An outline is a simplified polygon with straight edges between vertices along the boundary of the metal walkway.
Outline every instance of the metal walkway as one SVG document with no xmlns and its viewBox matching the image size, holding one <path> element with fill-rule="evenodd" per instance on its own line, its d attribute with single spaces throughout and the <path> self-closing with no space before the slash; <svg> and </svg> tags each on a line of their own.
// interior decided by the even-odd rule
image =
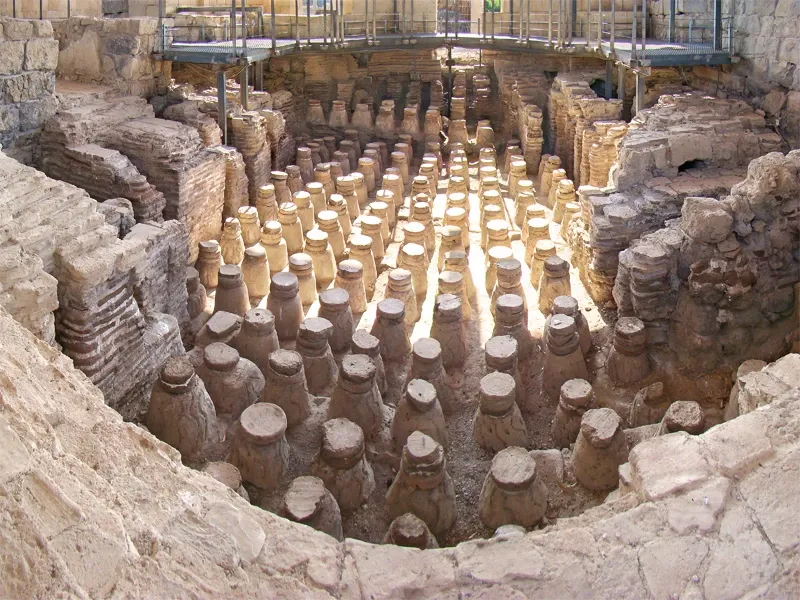
<svg viewBox="0 0 800 600">
<path fill-rule="evenodd" d="M 304 39 L 276 39 L 274 45 L 271 38 L 248 38 L 243 46 L 241 39 L 215 42 L 172 42 L 162 53 L 164 60 L 205 64 L 250 64 L 276 57 L 299 55 L 372 52 L 451 47 L 595 58 L 614 61 L 629 66 L 645 66 L 656 67 L 729 64 L 733 59 L 727 50 L 715 50 L 711 43 L 685 43 L 648 39 L 634 50 L 631 40 L 619 40 L 614 43 L 592 40 L 588 42 L 585 38 L 573 38 L 570 45 L 559 45 L 545 37 L 532 37 L 520 40 L 518 36 L 502 35 L 487 36 L 476 34 L 445 35 L 441 33 L 417 33 L 412 37 L 395 34 L 381 34 L 368 39 L 363 35 L 346 37 L 333 43 L 328 39 L 318 38 Z"/>
</svg>

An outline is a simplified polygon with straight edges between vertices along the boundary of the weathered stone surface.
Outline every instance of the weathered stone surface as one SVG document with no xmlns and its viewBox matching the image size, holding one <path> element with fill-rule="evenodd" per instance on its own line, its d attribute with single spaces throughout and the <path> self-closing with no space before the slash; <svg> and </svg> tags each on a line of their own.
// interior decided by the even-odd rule
<svg viewBox="0 0 800 600">
<path fill-rule="evenodd" d="M 639 444 L 631 451 L 629 459 L 632 469 L 634 487 L 646 500 L 655 500 L 674 493 L 688 489 L 708 478 L 712 472 L 707 460 L 703 457 L 702 444 L 698 439 L 682 432 L 651 438 Z"/>
<path fill-rule="evenodd" d="M 681 229 L 688 235 L 699 242 L 714 243 L 722 242 L 731 232 L 733 225 L 733 217 L 726 209 L 725 204 L 710 198 L 686 198 L 682 211 Z"/>
</svg>

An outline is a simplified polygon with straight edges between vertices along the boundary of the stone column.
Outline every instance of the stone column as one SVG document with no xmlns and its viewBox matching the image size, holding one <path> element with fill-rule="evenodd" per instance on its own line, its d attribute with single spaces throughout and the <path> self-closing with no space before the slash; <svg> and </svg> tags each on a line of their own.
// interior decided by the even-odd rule
<svg viewBox="0 0 800 600">
<path fill-rule="evenodd" d="M 543 482 L 537 475 L 536 463 L 532 456 L 523 447 L 510 447 L 502 450 L 496 454 L 492 461 L 490 470 L 484 482 L 479 501 L 479 513 L 481 520 L 487 527 L 495 529 L 503 525 L 518 525 L 529 529 L 542 520 L 547 508 L 547 490 Z"/>
<path fill-rule="evenodd" d="M 231 344 L 239 352 L 240 356 L 251 361 L 258 366 L 265 378 L 268 366 L 268 358 L 271 353 L 279 349 L 279 342 L 275 327 L 275 316 L 268 310 L 255 308 L 248 311 L 243 319 L 241 328 Z"/>
<path fill-rule="evenodd" d="M 298 278 L 294 274 L 287 272 L 280 272 L 272 276 L 270 288 L 270 293 L 267 299 L 267 308 L 275 317 L 275 327 L 279 340 L 292 340 L 296 338 L 298 328 L 304 317 L 301 300 L 298 294 L 299 290 Z"/>
<path fill-rule="evenodd" d="M 287 425 L 286 416 L 278 405 L 267 403 L 257 403 L 247 408 L 242 414 L 232 442 L 231 450 L 226 460 L 238 468 L 244 480 L 265 491 L 271 491 L 278 487 L 289 460 L 290 448 L 285 435 Z"/>
<path fill-rule="evenodd" d="M 230 264 L 224 264 L 220 269 L 218 275 L 218 288 L 215 297 L 215 305 L 214 312 L 223 311 L 242 316 L 250 309 L 248 289 L 244 282 L 241 270 L 238 265 Z"/>
<path fill-rule="evenodd" d="M 333 326 L 328 341 L 331 349 L 335 352 L 345 352 L 349 347 L 352 339 L 354 327 L 354 320 L 350 305 L 349 293 L 345 289 L 339 288 L 333 288 L 321 292 L 319 296 L 320 307 L 317 316 L 328 320 Z"/>
<path fill-rule="evenodd" d="M 403 361 L 407 358 L 410 351 L 410 343 L 405 326 L 405 308 L 402 302 L 394 298 L 389 298 L 378 303 L 376 319 L 371 330 L 371 334 L 380 340 L 380 353 L 385 362 Z"/>
<path fill-rule="evenodd" d="M 514 377 L 506 373 L 494 372 L 488 374 L 481 379 L 479 387 L 479 405 L 473 420 L 473 438 L 480 447 L 491 452 L 497 452 L 509 446 L 527 446 L 529 442 L 528 432 L 519 407 L 516 402 L 517 386 Z"/>
<path fill-rule="evenodd" d="M 258 300 L 266 296 L 269 290 L 270 277 L 266 251 L 260 244 L 246 249 L 244 259 L 241 266 L 242 275 L 249 297 Z M 259 304 L 256 300 L 255 304 Z"/>
<path fill-rule="evenodd" d="M 299 252 L 289 256 L 289 272 L 297 277 L 298 285 L 298 294 L 301 301 L 302 305 L 306 307 L 311 305 L 315 302 L 317 295 L 317 288 L 316 279 L 313 268 L 313 259 L 307 254 Z"/>
<path fill-rule="evenodd" d="M 283 503 L 283 513 L 288 519 L 311 527 L 327 534 L 340 541 L 344 540 L 340 509 L 334 497 L 325 487 L 324 483 L 320 478 L 312 476 L 301 476 L 293 480 L 286 492 Z"/>
<path fill-rule="evenodd" d="M 549 314 L 552 310 L 554 299 L 559 296 L 571 296 L 571 289 L 569 267 L 569 263 L 560 257 L 556 256 L 552 256 L 545 259 L 543 267 L 542 278 L 539 287 L 539 298 L 538 303 L 540 312 L 544 315 Z"/>
<path fill-rule="evenodd" d="M 442 446 L 425 434 L 417 431 L 410 435 L 403 450 L 400 469 L 386 495 L 386 504 L 389 516 L 393 519 L 410 511 L 423 520 L 435 535 L 441 535 L 447 532 L 455 522 L 456 512 L 454 487 L 446 468 L 446 462 Z"/>
<path fill-rule="evenodd" d="M 644 379 L 650 372 L 650 368 L 646 345 L 647 335 L 645 325 L 640 319 L 633 317 L 621 317 L 615 325 L 613 346 L 609 354 L 607 362 L 607 371 L 609 376 L 614 383 L 620 385 L 627 385 Z"/>
<path fill-rule="evenodd" d="M 565 382 L 561 388 L 559 401 L 551 428 L 554 448 L 569 448 L 576 440 L 579 432 L 582 418 L 586 411 L 596 408 L 594 393 L 590 383 L 582 379 L 572 379 Z"/>
<path fill-rule="evenodd" d="M 328 341 L 333 331 L 333 325 L 327 319 L 320 317 L 312 317 L 304 319 L 299 328 L 296 345 L 297 351 L 302 357 L 306 378 L 309 393 L 318 396 L 330 396 L 338 376 L 338 368 Z"/>
<path fill-rule="evenodd" d="M 606 491 L 614 489 L 619 483 L 618 467 L 626 462 L 628 458 L 627 447 L 620 417 L 610 408 L 600 408 L 587 411 L 583 416 L 579 433 L 573 450 L 572 459 L 576 478 L 585 487 L 594 491 Z"/>
<path fill-rule="evenodd" d="M 368 439 L 373 439 L 379 434 L 383 426 L 383 403 L 377 386 L 376 379 L 377 368 L 372 359 L 362 354 L 352 354 L 345 357 L 342 361 L 340 373 L 336 387 L 331 397 L 328 412 L 328 418 L 332 419 L 342 417 L 347 418 L 359 425 Z"/>
<path fill-rule="evenodd" d="M 391 434 L 395 450 L 401 452 L 409 436 L 416 431 L 420 431 L 430 437 L 443 446 L 447 446 L 447 434 L 446 425 L 442 408 L 437 398 L 436 388 L 430 382 L 420 379 L 412 379 L 408 384 L 405 391 L 397 405 L 391 424 Z"/>
<path fill-rule="evenodd" d="M 451 390 L 447 382 L 442 360 L 442 349 L 440 343 L 432 338 L 421 338 L 414 343 L 412 350 L 412 363 L 407 378 L 407 383 L 414 379 L 421 379 L 430 383 L 434 386 L 439 403 L 446 414 L 452 413 L 454 409 L 452 394 Z"/>
<path fill-rule="evenodd" d="M 517 339 L 507 335 L 490 338 L 485 344 L 484 353 L 485 364 L 487 373 L 497 371 L 509 374 L 513 377 L 516 383 L 516 389 L 517 403 L 520 408 L 524 407 L 526 402 L 526 394 L 519 371 L 518 365 L 519 359 Z"/>
<path fill-rule="evenodd" d="M 525 323 L 526 312 L 523 300 L 518 294 L 503 294 L 497 298 L 495 305 L 495 325 L 493 333 L 493 337 L 509 335 L 517 341 L 520 361 L 530 358 L 534 345 L 533 338 Z"/>
<path fill-rule="evenodd" d="M 581 379 L 588 380 L 589 376 L 585 361 L 580 348 L 580 338 L 573 318 L 566 315 L 556 314 L 550 320 L 546 342 L 547 350 L 543 371 L 543 389 L 548 396 L 554 400 L 559 398 L 561 387 L 565 382 L 571 379 Z"/>
<path fill-rule="evenodd" d="M 323 290 L 328 288 L 335 278 L 336 260 L 332 249 L 329 244 L 329 238 L 327 233 L 320 229 L 313 229 L 307 232 L 304 253 L 311 257 L 317 290 Z M 338 221 L 334 221 L 338 230 Z"/>
<path fill-rule="evenodd" d="M 382 543 L 421 549 L 435 549 L 439 547 L 437 541 L 424 522 L 412 513 L 405 513 L 392 521 Z"/>
<path fill-rule="evenodd" d="M 322 443 L 320 451 L 311 465 L 311 473 L 322 480 L 327 488 L 333 495 L 343 513 L 353 512 L 367 501 L 375 488 L 375 481 L 373 471 L 366 459 L 364 434 L 359 426 L 344 417 L 326 421 L 322 428 Z"/>
<path fill-rule="evenodd" d="M 262 396 L 262 402 L 270 402 L 281 407 L 286 416 L 287 422 L 290 427 L 301 423 L 306 420 L 311 413 L 311 400 L 306 380 L 306 372 L 303 359 L 299 353 L 294 351 L 279 349 L 269 355 L 265 386 Z"/>
<path fill-rule="evenodd" d="M 262 228 L 260 245 L 264 248 L 267 255 L 267 260 L 271 275 L 285 269 L 288 264 L 288 251 L 287 246 L 282 234 L 282 227 L 279 221 L 267 221 Z"/>
<path fill-rule="evenodd" d="M 462 304 L 460 298 L 450 294 L 447 294 L 437 297 L 434 309 L 433 321 L 431 326 L 430 337 L 438 341 L 442 349 L 442 357 L 443 365 L 446 370 L 463 368 L 467 355 L 466 339 L 462 315 Z"/>
</svg>

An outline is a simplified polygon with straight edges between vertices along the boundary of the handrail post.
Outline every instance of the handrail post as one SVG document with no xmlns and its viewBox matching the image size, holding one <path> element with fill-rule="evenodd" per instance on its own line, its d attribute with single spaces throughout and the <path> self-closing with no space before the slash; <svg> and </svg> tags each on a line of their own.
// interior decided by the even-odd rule
<svg viewBox="0 0 800 600">
<path fill-rule="evenodd" d="M 527 0 L 526 21 L 526 43 L 530 43 L 530 27 L 531 23 L 530 14 L 530 0 Z"/>
<path fill-rule="evenodd" d="M 668 28 L 668 40 L 670 43 L 674 43 L 676 38 L 675 23 L 676 4 L 676 0 L 669 0 Z"/>
<path fill-rule="evenodd" d="M 492 17 L 491 19 L 492 23 L 492 29 L 491 38 L 492 42 L 494 42 L 495 36 L 495 15 L 496 13 L 493 9 L 491 13 Z"/>
<path fill-rule="evenodd" d="M 328 0 L 323 0 L 323 45 L 327 47 L 327 4 Z"/>
<path fill-rule="evenodd" d="M 402 0 L 401 28 L 402 38 L 404 41 L 406 37 L 406 0 Z"/>
<path fill-rule="evenodd" d="M 243 56 L 246 51 L 247 28 L 246 9 L 246 0 L 241 0 L 241 13 L 243 34 L 242 45 Z"/>
<path fill-rule="evenodd" d="M 646 44 L 647 22 L 647 0 L 642 0 L 641 17 L 641 49 L 642 47 L 641 56 L 642 60 L 646 60 Z"/>
<path fill-rule="evenodd" d="M 232 46 L 233 54 L 236 55 L 236 0 L 231 0 L 231 32 Z"/>
<path fill-rule="evenodd" d="M 449 23 L 449 11 L 448 0 L 445 0 L 445 29 L 444 33 L 445 41 L 448 37 Z M 438 23 L 438 18 L 437 21 Z"/>
<path fill-rule="evenodd" d="M 591 38 L 591 0 L 586 0 L 587 4 L 586 11 L 586 25 L 585 38 L 587 46 L 587 50 L 590 46 Z"/>
<path fill-rule="evenodd" d="M 270 23 L 271 33 L 271 46 L 272 54 L 274 55 L 276 51 L 276 29 L 275 6 L 275 0 L 271 0 L 271 19 Z"/>
<path fill-rule="evenodd" d="M 721 50 L 722 46 L 722 0 L 714 0 L 713 17 L 713 50 Z"/>
<path fill-rule="evenodd" d="M 377 16 L 376 7 L 376 0 L 372 0 L 373 18 L 373 42 L 377 42 L 376 20 Z"/>
<path fill-rule="evenodd" d="M 306 0 L 307 6 L 307 43 L 309 47 L 311 44 L 311 0 Z"/>
<path fill-rule="evenodd" d="M 245 64 L 241 72 L 240 77 L 240 100 L 242 107 L 245 111 L 249 110 L 249 88 L 248 73 L 249 65 Z"/>
<path fill-rule="evenodd" d="M 549 0 L 548 26 L 548 45 L 552 47 L 553 37 L 553 0 Z"/>
<path fill-rule="evenodd" d="M 415 4 L 414 0 L 411 0 L 411 9 L 410 13 L 411 26 L 410 37 L 413 38 L 414 36 L 414 4 Z"/>
<path fill-rule="evenodd" d="M 227 145 L 227 132 L 226 85 L 226 81 L 224 69 L 220 68 L 217 74 L 218 118 L 218 124 L 222 133 L 222 141 L 223 145 Z"/>
<path fill-rule="evenodd" d="M 369 45 L 369 0 L 364 0 L 365 16 L 364 24 L 365 28 L 365 40 Z"/>
<path fill-rule="evenodd" d="M 633 5 L 632 27 L 631 42 L 631 58 L 634 59 L 636 58 L 636 48 L 637 26 L 637 2 L 638 1 L 634 0 Z"/>
<path fill-rule="evenodd" d="M 485 41 L 486 38 L 486 31 L 487 15 L 486 4 L 487 0 L 482 0 L 483 6 L 483 36 L 482 36 Z"/>
<path fill-rule="evenodd" d="M 615 51 L 615 37 L 616 15 L 616 0 L 612 0 L 611 5 L 611 13 L 610 36 L 610 52 L 612 56 Z"/>
<path fill-rule="evenodd" d="M 299 19 L 299 0 L 295 0 L 295 37 L 296 47 L 299 48 L 300 46 Z"/>
</svg>

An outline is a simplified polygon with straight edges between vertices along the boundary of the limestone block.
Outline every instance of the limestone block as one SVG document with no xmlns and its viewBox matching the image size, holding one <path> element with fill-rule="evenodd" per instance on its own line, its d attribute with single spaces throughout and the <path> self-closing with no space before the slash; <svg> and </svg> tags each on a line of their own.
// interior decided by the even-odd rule
<svg viewBox="0 0 800 600">
<path fill-rule="evenodd" d="M 755 411 L 714 427 L 705 433 L 702 437 L 709 452 L 709 458 L 716 467 L 724 476 L 732 478 L 741 478 L 748 474 L 754 468 L 774 455 L 774 449 L 767 434 L 767 430 L 762 413 Z"/>
<path fill-rule="evenodd" d="M 54 73 L 50 72 L 36 71 L 32 71 L 13 76 L 0 78 L 0 102 L 7 103 L 19 103 L 37 99 L 45 95 L 52 94 L 55 86 L 55 82 Z"/>
<path fill-rule="evenodd" d="M 25 61 L 25 42 L 21 41 L 2 41 L 0 44 L 0 75 L 14 75 L 21 72 Z"/>
<path fill-rule="evenodd" d="M 654 500 L 691 488 L 708 478 L 712 472 L 711 466 L 702 454 L 703 445 L 697 438 L 684 432 L 651 438 L 637 445 L 631 450 L 629 459 L 632 469 L 633 487 L 647 500 Z"/>
<path fill-rule="evenodd" d="M 709 198 L 688 197 L 684 202 L 682 210 L 681 230 L 695 240 L 707 243 L 720 243 L 731 233 L 733 225 L 733 218 L 726 205 L 719 201 Z"/>
<path fill-rule="evenodd" d="M 692 578 L 702 571 L 702 564 L 709 552 L 709 546 L 707 542 L 686 537 L 675 538 L 657 539 L 644 545 L 639 551 L 638 556 L 640 567 L 650 593 L 656 598 L 683 597 L 682 593 L 686 585 L 691 582 Z M 663 560 L 668 556 L 671 560 Z"/>
<path fill-rule="evenodd" d="M 695 530 L 701 533 L 706 533 L 715 529 L 719 518 L 723 513 L 729 498 L 732 485 L 730 480 L 722 477 L 714 477 L 692 490 L 666 500 L 665 504 L 666 512 L 666 518 L 671 528 L 680 535 L 686 535 Z"/>
<path fill-rule="evenodd" d="M 233 538 L 240 558 L 245 565 L 254 561 L 259 555 L 265 543 L 266 535 L 264 531 L 257 521 L 244 511 L 228 503 L 217 503 L 210 508 L 204 518 L 210 523 Z"/>
<path fill-rule="evenodd" d="M 34 39 L 26 42 L 25 47 L 25 59 L 24 66 L 25 70 L 55 71 L 58 63 L 59 49 L 59 44 L 57 40 L 51 39 Z"/>
</svg>

